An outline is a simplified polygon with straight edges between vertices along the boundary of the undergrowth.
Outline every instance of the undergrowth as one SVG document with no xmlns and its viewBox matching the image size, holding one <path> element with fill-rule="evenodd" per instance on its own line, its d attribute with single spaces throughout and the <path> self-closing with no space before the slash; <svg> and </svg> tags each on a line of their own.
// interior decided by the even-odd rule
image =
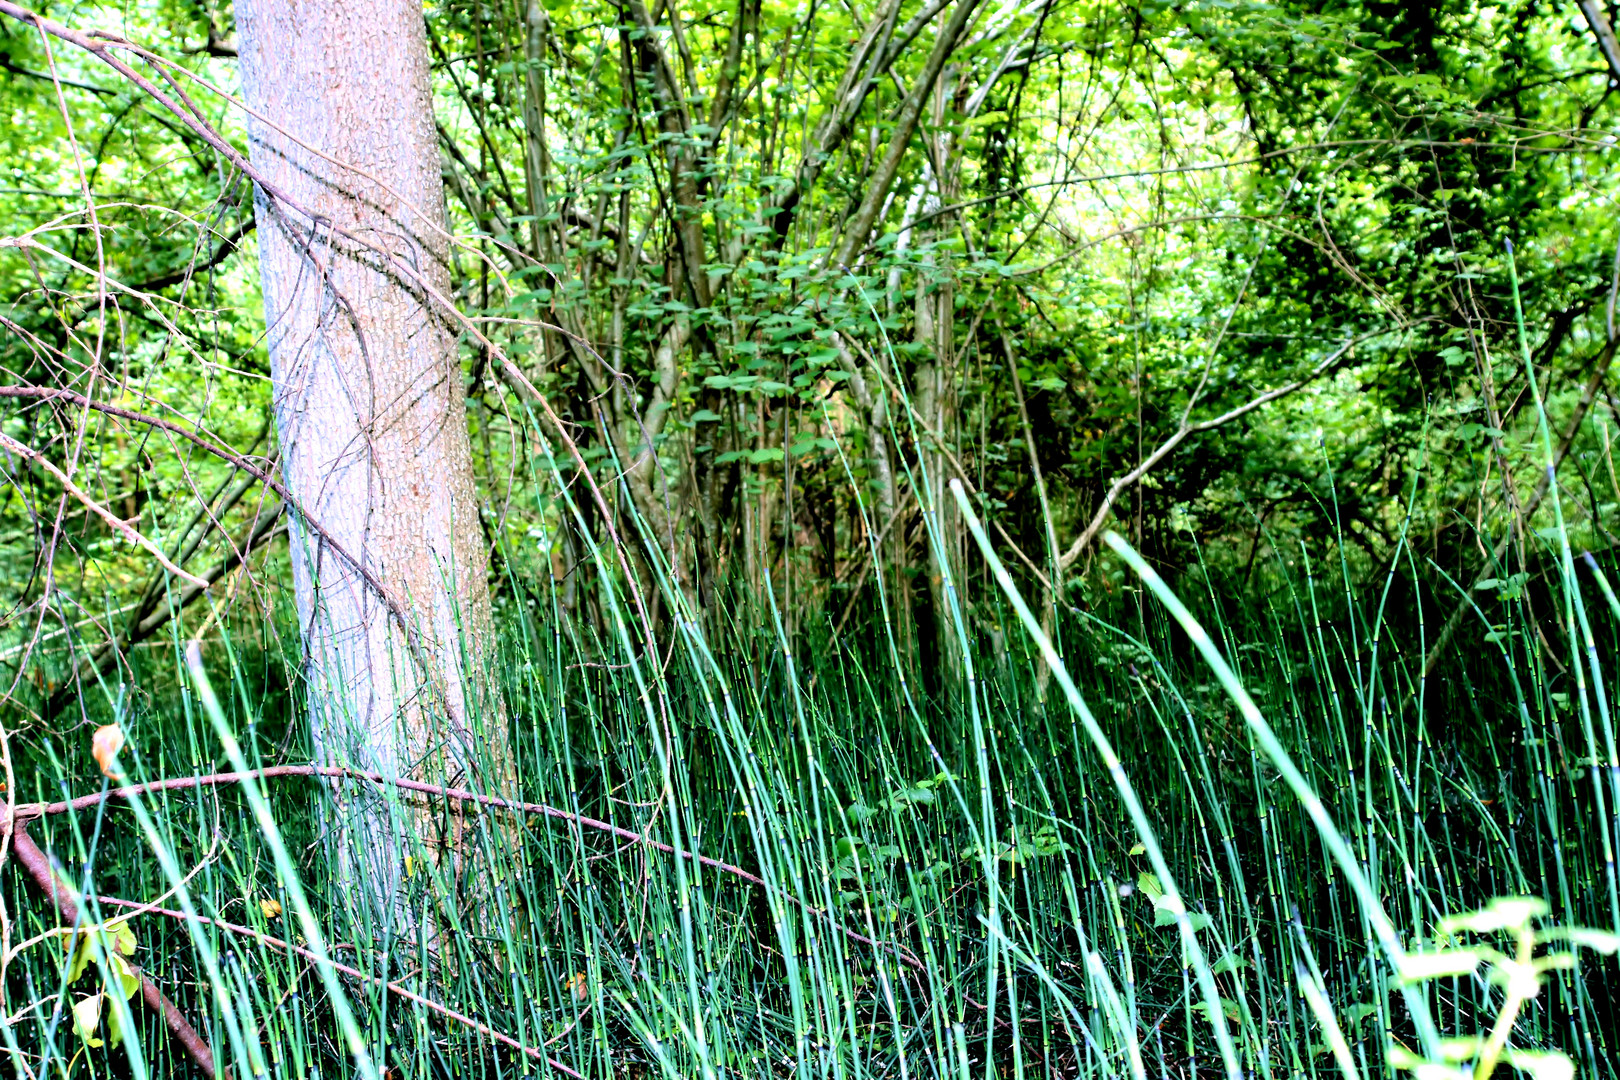
<svg viewBox="0 0 1620 1080">
<path fill-rule="evenodd" d="M 865 617 L 844 628 L 802 619 L 789 637 L 774 593 L 730 592 L 716 611 L 693 611 L 653 565 L 664 606 L 649 627 L 615 549 L 587 546 L 588 602 L 566 611 L 557 584 L 510 581 L 488 720 L 508 723 L 518 763 L 511 790 L 428 794 L 363 777 L 311 776 L 289 625 L 221 618 L 205 646 L 172 636 L 167 657 L 140 657 L 140 676 L 86 697 L 78 722 L 23 730 L 10 741 L 14 806 L 93 796 L 65 813 L 20 812 L 84 913 L 69 927 L 15 864 L 5 873 L 4 1045 L 19 1076 L 172 1075 L 188 1068 L 162 1019 L 135 999 L 138 967 L 210 1041 L 219 1068 L 241 1076 L 498 1077 L 544 1073 L 598 1077 L 946 1078 L 1049 1076 L 1369 1077 L 1407 1070 L 1429 1080 L 1526 1070 L 1541 1079 L 1615 1075 L 1620 767 L 1608 692 L 1620 631 L 1609 556 L 1576 559 L 1557 501 L 1522 567 L 1436 594 L 1443 573 L 1405 545 L 1377 572 L 1353 573 L 1341 547 L 1280 553 L 1237 587 L 1204 565 L 1174 568 L 1174 587 L 1112 536 L 1113 600 L 1086 610 L 1024 597 L 997 561 L 968 499 L 919 477 L 913 488 L 956 501 L 978 548 L 945 587 L 954 622 L 925 673 L 879 576 Z M 394 840 L 360 860 L 341 857 L 343 814 L 361 804 L 389 812 Z M 137 783 L 282 767 L 281 775 L 115 795 L 102 766 Z M 92 729 L 111 724 L 124 736 L 117 759 L 92 759 Z M 567 496 L 537 438 L 536 485 Z M 399 891 L 381 901 L 367 866 L 391 867 Z M 1435 647 L 1458 604 L 1464 627 Z"/>
<path fill-rule="evenodd" d="M 813 624 L 785 648 L 763 603 L 718 638 L 675 623 L 659 655 L 597 635 L 545 597 L 506 630 L 498 676 L 519 750 L 519 790 L 499 793 L 624 829 L 618 835 L 567 817 L 486 808 L 475 816 L 479 852 L 454 860 L 422 844 L 421 810 L 395 798 L 407 912 L 381 923 L 365 889 L 339 879 L 321 828 L 341 790 L 371 785 L 286 776 L 263 784 L 292 861 L 282 868 L 238 786 L 148 792 L 143 802 L 197 913 L 310 948 L 303 956 L 246 933 L 153 913 L 127 918 L 137 962 L 211 1039 L 221 1065 L 279 1077 L 343 1074 L 356 1067 L 333 1005 L 338 986 L 377 1070 L 396 1077 L 524 1074 L 553 1068 L 490 1036 L 491 1028 L 585 1076 L 917 1076 L 1378 1074 L 1420 1058 L 1475 1060 L 1512 994 L 1511 1065 L 1550 1067 L 1524 1050 L 1560 1050 L 1591 1076 L 1612 1075 L 1616 978 L 1610 938 L 1570 927 L 1616 929 L 1613 722 L 1597 702 L 1602 663 L 1578 686 L 1586 649 L 1545 650 L 1521 588 L 1474 596 L 1477 621 L 1427 679 L 1422 664 L 1434 613 L 1380 611 L 1389 583 L 1337 580 L 1304 553 L 1273 566 L 1250 600 L 1221 595 L 1195 569 L 1178 583 L 1352 861 L 1342 865 L 1254 725 L 1152 592 L 1128 593 L 1111 617 L 1064 614 L 1060 660 L 1119 759 L 1112 771 L 1002 594 L 964 596 L 963 650 L 949 695 L 924 700 L 908 657 L 880 664 Z M 94 1030 L 74 1022 L 117 972 L 106 962 L 72 973 L 48 901 L 15 869 L 4 878 L 10 924 L 5 1035 L 20 1075 L 166 1074 L 183 1066 L 160 1020 L 137 1006 L 121 1049 L 107 1047 L 114 995 L 104 994 Z M 194 686 L 118 691 L 86 725 L 14 744 L 17 802 L 48 802 L 108 788 L 89 755 L 91 726 L 110 719 L 128 735 L 122 760 L 133 780 L 209 775 L 234 768 Z M 125 800 L 115 798 L 29 826 L 80 891 L 179 910 L 173 882 Z M 253 768 L 311 760 L 277 687 L 257 677 L 269 648 L 224 634 L 204 654 L 221 713 Z M 1528 983 L 1490 974 L 1520 953 L 1441 955 L 1496 897 L 1539 897 L 1537 953 L 1567 954 Z M 369 977 L 323 979 L 289 890 L 291 868 L 333 956 Z M 1597 659 L 1613 654 L 1619 621 L 1602 605 L 1589 613 Z M 388 980 L 485 1026 L 482 1030 L 383 988 Z M 428 798 L 432 815 L 473 814 L 468 803 Z M 127 917 L 116 905 L 90 903 L 87 920 Z M 1135 828 L 1122 799 L 1127 788 L 1149 830 Z M 200 961 L 199 942 L 217 958 L 218 987 Z M 1602 595 L 1589 571 L 1576 583 L 1589 601 Z"/>
</svg>

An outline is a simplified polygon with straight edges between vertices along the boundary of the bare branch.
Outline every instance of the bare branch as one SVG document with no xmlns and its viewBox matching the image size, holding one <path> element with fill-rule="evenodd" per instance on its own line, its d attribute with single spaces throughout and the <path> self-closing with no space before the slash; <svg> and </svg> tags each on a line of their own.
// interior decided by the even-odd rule
<svg viewBox="0 0 1620 1080">
<path fill-rule="evenodd" d="M 1620 84 L 1620 44 L 1617 40 L 1613 29 L 1602 6 L 1594 0 L 1578 0 L 1578 4 L 1590 27 L 1609 68 L 1611 85 Z"/>
<path fill-rule="evenodd" d="M 207 588 L 210 583 L 189 573 L 173 563 L 159 546 L 93 499 L 73 482 L 67 475 L 45 456 L 0 431 L 0 446 L 21 457 L 34 461 L 55 477 L 65 490 L 127 540 L 141 547 L 154 557 L 165 570 L 200 588 Z"/>
<path fill-rule="evenodd" d="M 1179 428 L 1135 468 L 1113 482 L 1090 522 L 1081 534 L 1059 558 L 1059 568 L 1065 570 L 1072 565 L 1105 524 L 1114 504 L 1122 493 L 1141 479 L 1191 435 L 1215 429 L 1242 417 L 1264 405 L 1291 394 L 1325 374 L 1351 353 L 1356 344 L 1387 332 L 1379 331 L 1346 342 L 1324 359 L 1305 376 L 1261 394 L 1247 402 L 1216 417 L 1192 424 L 1185 414 Z"/>
</svg>

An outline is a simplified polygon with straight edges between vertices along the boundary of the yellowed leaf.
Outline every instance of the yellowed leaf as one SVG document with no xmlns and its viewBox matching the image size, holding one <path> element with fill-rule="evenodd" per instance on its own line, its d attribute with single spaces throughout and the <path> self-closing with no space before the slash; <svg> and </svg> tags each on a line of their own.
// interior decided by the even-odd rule
<svg viewBox="0 0 1620 1080">
<path fill-rule="evenodd" d="M 88 1047 L 99 1047 L 103 1045 L 103 1041 L 95 1035 L 100 1019 L 103 996 L 99 993 L 81 999 L 72 1007 L 73 1025 L 75 1031 Z"/>
<path fill-rule="evenodd" d="M 133 932 L 129 928 L 126 920 L 119 919 L 108 923 L 106 929 L 107 933 L 113 940 L 118 951 L 125 956 L 133 956 L 137 946 L 137 941 Z"/>
<path fill-rule="evenodd" d="M 278 900 L 271 898 L 260 899 L 259 904 L 262 914 L 267 920 L 279 917 L 282 913 L 283 909 L 281 904 Z"/>
</svg>

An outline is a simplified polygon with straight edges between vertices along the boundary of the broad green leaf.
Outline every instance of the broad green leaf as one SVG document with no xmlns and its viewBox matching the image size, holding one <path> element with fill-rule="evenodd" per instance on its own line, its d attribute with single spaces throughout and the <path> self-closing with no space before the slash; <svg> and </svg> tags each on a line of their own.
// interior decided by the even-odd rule
<svg viewBox="0 0 1620 1080">
<path fill-rule="evenodd" d="M 123 956 L 114 954 L 110 959 L 112 969 L 119 981 L 124 998 L 128 1000 L 140 989 L 141 983 L 140 975 L 130 966 Z"/>
<path fill-rule="evenodd" d="M 1222 996 L 1219 1001 L 1221 1011 L 1228 1020 L 1235 1023 L 1241 1019 L 1241 1009 L 1237 1002 Z M 1200 1001 L 1190 1005 L 1191 1009 L 1208 1018 L 1210 1017 L 1210 1010 L 1207 1002 Z"/>
<path fill-rule="evenodd" d="M 1144 871 L 1139 874 L 1137 881 L 1137 888 L 1152 901 L 1156 901 L 1164 895 L 1164 890 L 1155 874 Z"/>
<path fill-rule="evenodd" d="M 1573 1080 L 1575 1073 L 1574 1063 L 1569 1057 L 1559 1051 L 1531 1050 L 1507 1050 L 1503 1059 L 1514 1068 L 1529 1074 L 1536 1080 Z"/>
<path fill-rule="evenodd" d="M 1542 943 L 1565 941 L 1574 946 L 1588 948 L 1606 955 L 1613 955 L 1620 950 L 1620 935 L 1604 930 L 1576 927 L 1550 929 L 1537 934 L 1536 941 Z"/>
</svg>

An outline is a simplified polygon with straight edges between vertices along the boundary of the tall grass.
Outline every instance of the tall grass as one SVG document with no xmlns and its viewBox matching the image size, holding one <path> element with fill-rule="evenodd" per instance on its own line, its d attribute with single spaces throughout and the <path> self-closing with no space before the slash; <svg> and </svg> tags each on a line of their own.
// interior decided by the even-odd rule
<svg viewBox="0 0 1620 1080">
<path fill-rule="evenodd" d="M 1061 656 L 986 545 L 950 585 L 960 660 L 947 662 L 943 694 L 924 695 L 880 587 L 864 631 L 803 623 L 789 641 L 774 595 L 729 594 L 727 620 L 689 610 L 672 591 L 656 635 L 639 625 L 613 549 L 589 548 L 595 618 L 567 613 L 554 586 L 533 593 L 515 579 L 493 680 L 519 757 L 516 788 L 471 798 L 407 792 L 368 780 L 289 776 L 112 798 L 88 751 L 94 723 L 121 725 L 129 778 L 143 781 L 310 762 L 312 750 L 279 674 L 275 628 L 220 620 L 220 637 L 192 655 L 178 635 L 139 686 L 110 687 L 79 728 L 13 740 L 19 804 L 103 793 L 95 804 L 27 823 L 98 924 L 128 917 L 138 964 L 210 1039 L 220 1068 L 244 1076 L 502 1077 L 562 1072 L 594 1077 L 946 1078 L 1051 1076 L 1377 1077 L 1427 1061 L 1425 1080 L 1485 1067 L 1487 1033 L 1506 1028 L 1502 1061 L 1555 1076 L 1560 1062 L 1524 1051 L 1561 1050 L 1585 1076 L 1615 1075 L 1616 968 L 1600 930 L 1620 931 L 1615 878 L 1620 769 L 1607 691 L 1620 614 L 1597 557 L 1578 565 L 1561 520 L 1548 535 L 1543 581 L 1504 577 L 1496 593 L 1463 595 L 1477 621 L 1427 677 L 1423 658 L 1440 616 L 1419 556 L 1405 548 L 1378 578 L 1357 581 L 1336 549 L 1281 555 L 1241 594 L 1201 564 L 1180 568 L 1173 588 L 1115 538 L 1123 601 L 1110 611 L 1060 612 Z M 23 874 L 6 872 L 5 1047 L 19 1076 L 173 1075 L 188 1068 L 156 1014 L 124 1000 L 111 948 L 69 983 L 70 933 Z M 391 911 L 338 871 L 332 852 L 333 801 L 367 792 L 391 810 L 404 896 Z M 475 849 L 451 859 L 425 845 L 422 821 L 469 816 Z M 1513 982 L 1516 942 L 1570 956 Z M 555 465 L 537 439 L 536 484 L 568 505 Z M 1544 898 L 1540 939 L 1524 911 L 1486 905 L 1507 895 Z M 114 1012 L 134 1029 L 118 1049 L 105 1044 Z M 95 1028 L 74 1007 L 107 989 Z M 931 511 L 950 495 L 919 475 Z"/>
</svg>

